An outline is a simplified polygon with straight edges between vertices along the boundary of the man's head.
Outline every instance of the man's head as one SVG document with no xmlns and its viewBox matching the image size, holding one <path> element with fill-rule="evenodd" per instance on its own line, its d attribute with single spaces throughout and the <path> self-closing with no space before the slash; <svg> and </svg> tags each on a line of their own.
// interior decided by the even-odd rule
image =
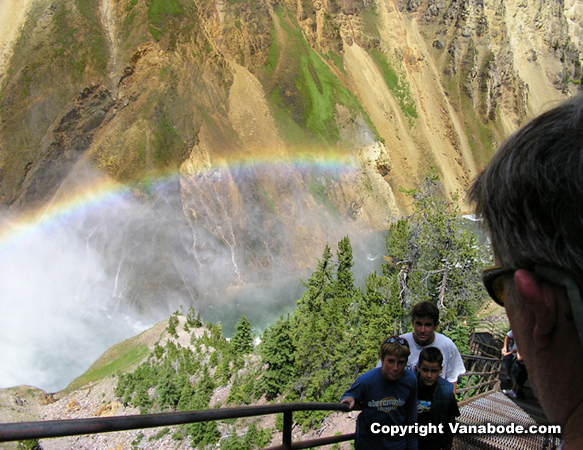
<svg viewBox="0 0 583 450">
<path fill-rule="evenodd" d="M 417 344 L 424 346 L 433 343 L 435 337 L 434 333 L 436 328 L 439 323 L 439 311 L 437 307 L 433 302 L 425 301 L 415 305 L 412 311 L 413 337 Z"/>
<path fill-rule="evenodd" d="M 495 253 L 500 265 L 517 268 L 531 268 L 536 264 L 558 267 L 576 276 L 583 274 L 583 234 L 577 225 L 583 223 L 583 97 L 576 97 L 541 115 L 525 125 L 504 142 L 488 166 L 472 185 L 470 196 L 490 232 Z"/>
<path fill-rule="evenodd" d="M 431 386 L 435 384 L 442 372 L 443 362 L 443 354 L 437 347 L 429 347 L 424 349 L 420 352 L 417 367 L 419 374 L 419 379 L 422 384 L 426 386 Z"/>
<path fill-rule="evenodd" d="M 470 197 L 489 231 L 497 265 L 504 268 L 487 274 L 485 280 L 491 294 L 504 304 L 519 349 L 527 365 L 532 385 L 550 419 L 559 423 L 567 419 L 576 406 L 567 403 L 582 401 L 583 391 L 575 381 L 580 370 L 583 348 L 576 324 L 583 330 L 583 319 L 580 286 L 583 275 L 583 137 L 583 96 L 567 101 L 529 122 L 504 142 L 488 166 L 472 185 Z"/>
<path fill-rule="evenodd" d="M 401 378 L 403 374 L 410 353 L 410 349 L 407 341 L 399 336 L 391 336 L 384 340 L 380 347 L 381 371 L 384 378 L 389 381 L 395 381 Z"/>
</svg>

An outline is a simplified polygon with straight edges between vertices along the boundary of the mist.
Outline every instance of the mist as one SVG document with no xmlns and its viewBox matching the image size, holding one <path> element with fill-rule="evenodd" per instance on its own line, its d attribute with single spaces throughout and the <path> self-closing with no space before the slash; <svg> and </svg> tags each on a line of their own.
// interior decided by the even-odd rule
<svg viewBox="0 0 583 450">
<path fill-rule="evenodd" d="M 303 280 L 308 280 L 327 242 L 335 249 L 338 238 L 349 233 L 349 228 L 337 220 L 327 224 L 321 212 L 313 218 L 304 207 L 308 202 L 304 194 L 290 190 L 296 222 L 273 223 L 272 206 L 243 200 L 244 212 L 238 220 L 232 212 L 208 214 L 197 222 L 185 212 L 195 209 L 210 211 L 213 199 L 207 196 L 204 205 L 192 205 L 194 194 L 183 189 L 179 180 L 169 180 L 149 187 L 124 191 L 33 223 L 22 225 L 0 244 L 0 375 L 0 388 L 29 384 L 49 392 L 59 391 L 84 372 L 109 347 L 141 332 L 178 310 L 185 312 L 192 305 L 204 320 L 222 324 L 225 335 L 229 337 L 241 315 L 247 315 L 257 336 L 280 316 L 293 311 L 304 290 Z M 385 238 L 383 232 L 349 236 L 353 245 L 355 282 L 362 286 L 368 273 L 380 269 Z M 317 232 L 317 225 L 330 232 L 312 248 L 293 249 L 305 252 L 300 271 L 293 265 L 297 258 L 287 250 L 296 243 L 290 241 L 290 228 Z M 198 190 L 208 196 L 209 191 L 217 197 L 223 210 L 228 207 L 228 196 L 206 180 Z M 239 186 L 242 195 L 254 195 L 252 177 L 248 173 Z M 0 232 L 18 225 L 5 213 L 0 219 Z"/>
<path fill-rule="evenodd" d="M 100 255 L 63 224 L 46 230 L 37 230 L 27 233 L 26 239 L 3 250 L 0 255 L 0 307 L 2 312 L 0 316 L 0 387 L 6 387 L 23 384 L 32 385 L 52 392 L 63 388 L 75 377 L 83 373 L 106 348 L 145 329 L 146 324 L 124 312 L 115 314 L 115 304 L 108 287 L 112 287 Z"/>
<path fill-rule="evenodd" d="M 178 214 L 168 203 L 171 197 L 164 197 L 161 202 L 145 202 L 134 194 L 125 192 L 108 201 L 71 211 L 38 223 L 19 226 L 6 217 L 2 220 L 2 229 L 12 229 L 11 237 L 0 248 L 0 356 L 3 363 L 0 367 L 0 387 L 31 385 L 53 392 L 63 389 L 75 378 L 83 373 L 107 348 L 148 328 L 182 306 L 194 304 L 194 260 L 188 252 L 188 236 Z"/>
</svg>

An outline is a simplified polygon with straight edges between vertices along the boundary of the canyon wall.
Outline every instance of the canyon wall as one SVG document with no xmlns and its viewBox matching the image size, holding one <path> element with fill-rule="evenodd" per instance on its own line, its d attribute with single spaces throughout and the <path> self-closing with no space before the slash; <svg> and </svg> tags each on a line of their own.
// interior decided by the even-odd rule
<svg viewBox="0 0 583 450">
<path fill-rule="evenodd" d="M 173 226 L 184 231 L 185 245 L 201 277 L 211 276 L 217 253 L 232 265 L 228 279 L 234 282 L 261 282 L 276 266 L 282 273 L 306 273 L 325 241 L 381 229 L 408 210 L 411 200 L 406 194 L 433 167 L 442 179 L 444 194 L 463 193 L 503 139 L 527 119 L 580 90 L 583 21 L 580 1 L 486 0 L 447 1 L 301 0 L 146 0 L 4 0 L 0 5 L 0 202 L 8 213 L 49 214 L 52 208 L 90 189 L 128 189 L 136 200 L 152 207 L 164 203 Z"/>
</svg>

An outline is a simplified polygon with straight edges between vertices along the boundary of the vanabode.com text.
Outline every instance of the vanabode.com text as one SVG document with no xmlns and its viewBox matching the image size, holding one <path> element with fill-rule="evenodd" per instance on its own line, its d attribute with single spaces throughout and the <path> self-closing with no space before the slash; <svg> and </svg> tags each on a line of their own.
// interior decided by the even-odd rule
<svg viewBox="0 0 583 450">
<path fill-rule="evenodd" d="M 511 423 L 504 425 L 495 425 L 490 423 L 479 425 L 466 425 L 458 423 L 449 423 L 450 431 L 455 434 L 539 434 L 552 433 L 561 434 L 561 427 L 558 425 L 531 425 L 526 427 L 522 425 Z M 426 436 L 429 434 L 444 434 L 444 424 L 412 425 L 381 425 L 375 422 L 371 426 L 371 432 L 374 434 L 388 434 L 392 436 L 403 436 L 409 433 L 414 433 L 420 436 Z"/>
</svg>

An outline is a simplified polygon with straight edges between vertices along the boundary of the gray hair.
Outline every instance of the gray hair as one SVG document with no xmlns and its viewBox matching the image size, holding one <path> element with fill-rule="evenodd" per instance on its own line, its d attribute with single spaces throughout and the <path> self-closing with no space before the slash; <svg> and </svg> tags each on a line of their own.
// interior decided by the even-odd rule
<svg viewBox="0 0 583 450">
<path fill-rule="evenodd" d="M 511 268 L 530 268 L 538 264 L 560 268 L 580 279 L 583 275 L 583 95 L 566 101 L 537 117 L 519 129 L 502 144 L 490 163 L 474 182 L 470 190 L 470 200 L 475 203 L 477 212 L 483 219 L 491 235 L 493 249 L 500 263 Z"/>
</svg>

